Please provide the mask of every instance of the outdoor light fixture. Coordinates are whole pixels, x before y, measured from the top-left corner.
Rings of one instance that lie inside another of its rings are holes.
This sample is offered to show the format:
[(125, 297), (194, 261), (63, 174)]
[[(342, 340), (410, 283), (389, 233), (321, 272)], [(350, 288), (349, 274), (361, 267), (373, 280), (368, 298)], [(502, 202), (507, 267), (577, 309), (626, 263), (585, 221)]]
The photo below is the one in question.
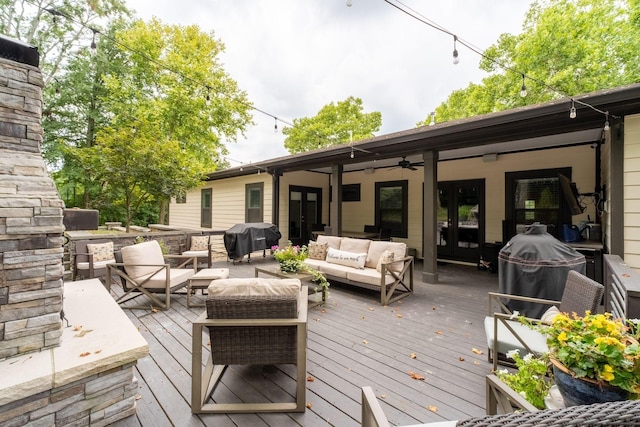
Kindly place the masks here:
[(526, 75), (522, 74), (522, 84), (520, 92), (520, 96), (523, 98), (527, 96), (527, 89), (525, 85), (525, 76)]
[(457, 37), (458, 36), (454, 35), (454, 42), (453, 59), (453, 63), (454, 65), (459, 63), (459, 57), (456, 44), (457, 42)]
[(572, 119), (576, 118), (577, 114), (574, 101), (572, 98), (572, 105), (570, 111), (570, 115), (568, 116)]

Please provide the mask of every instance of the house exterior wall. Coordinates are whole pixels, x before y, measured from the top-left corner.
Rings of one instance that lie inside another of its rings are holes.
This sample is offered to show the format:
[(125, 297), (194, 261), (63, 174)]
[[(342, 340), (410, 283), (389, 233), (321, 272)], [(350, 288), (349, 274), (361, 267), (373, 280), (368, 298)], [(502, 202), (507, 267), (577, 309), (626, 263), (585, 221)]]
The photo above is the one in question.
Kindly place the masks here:
[(624, 126), (624, 159), (623, 163), (624, 173), (624, 188), (623, 192), (624, 206), (624, 254), (623, 259), (629, 266), (636, 269), (640, 269), (640, 115), (634, 115), (625, 117)]
[[(595, 150), (587, 145), (499, 155), (496, 161), (484, 162), (482, 157), (438, 162), (438, 181), (485, 179), (485, 242), (502, 241), (502, 221), (505, 216), (505, 172), (566, 167), (572, 167), (572, 178), (581, 192), (593, 192), (595, 185)], [(422, 191), (423, 173), (421, 169), (415, 171), (396, 168), (352, 172), (343, 173), (343, 185), (361, 183), (361, 201), (342, 203), (342, 230), (361, 231), (363, 224), (375, 224), (375, 182), (408, 180), (408, 239), (393, 239), (407, 243), (408, 247), (416, 249), (418, 256), (422, 257)], [(173, 200), (170, 207), (170, 226), (200, 228), (200, 189), (212, 187), (213, 201), (213, 230), (225, 230), (235, 224), (244, 222), (245, 208), (245, 184), (264, 181), (264, 222), (271, 222), (272, 204), (272, 176), (267, 174), (252, 175), (209, 182), (187, 194), (186, 203), (177, 205)], [(330, 174), (303, 171), (284, 174), (280, 179), (279, 216), (279, 228), (282, 234), (282, 242), (288, 240), (289, 191), (290, 185), (322, 188), (322, 222), (329, 225)], [(595, 219), (595, 205), (587, 202), (587, 209), (583, 214), (572, 217), (573, 224), (577, 225), (588, 218)], [(637, 129), (640, 134), (640, 122)], [(640, 173), (638, 179), (640, 186)]]
[(259, 183), (264, 183), (263, 200), (263, 220), (268, 223), (272, 222), (272, 176), (264, 173), (207, 182), (203, 185), (188, 192), (186, 196), (186, 203), (176, 203), (173, 198), (170, 205), (170, 216), (169, 225), (174, 227), (193, 228), (200, 228), (201, 222), (201, 189), (212, 188), (212, 230), (226, 230), (236, 224), (245, 222), (245, 185)]

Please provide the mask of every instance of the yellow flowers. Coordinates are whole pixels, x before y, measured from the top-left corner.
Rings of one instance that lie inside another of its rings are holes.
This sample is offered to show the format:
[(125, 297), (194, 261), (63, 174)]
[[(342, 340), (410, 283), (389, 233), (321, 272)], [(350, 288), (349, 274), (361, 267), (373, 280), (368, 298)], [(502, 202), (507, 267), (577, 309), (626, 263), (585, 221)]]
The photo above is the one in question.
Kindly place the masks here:
[(600, 376), (604, 381), (611, 382), (615, 377), (613, 367), (607, 364), (605, 364), (603, 368), (603, 370), (600, 374)]

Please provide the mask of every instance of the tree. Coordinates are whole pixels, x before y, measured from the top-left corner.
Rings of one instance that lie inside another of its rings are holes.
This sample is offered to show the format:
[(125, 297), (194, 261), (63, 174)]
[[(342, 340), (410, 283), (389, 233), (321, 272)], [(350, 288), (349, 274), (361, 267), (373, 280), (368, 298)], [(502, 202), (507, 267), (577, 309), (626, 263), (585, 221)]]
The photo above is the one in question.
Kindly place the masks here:
[(167, 203), (170, 197), (181, 194), (198, 185), (206, 173), (216, 169), (217, 163), (226, 152), (222, 138), (233, 140), (251, 123), (250, 106), (245, 94), (224, 71), (217, 57), (225, 47), (211, 34), (204, 33), (196, 26), (167, 26), (154, 19), (147, 23), (137, 20), (130, 28), (116, 33), (116, 44), (118, 50), (110, 60), (124, 64), (126, 68), (115, 68), (101, 78), (105, 90), (99, 99), (110, 120), (96, 132), (96, 143), (84, 152), (83, 163), (91, 165), (111, 194), (121, 194), (127, 227), (135, 211), (145, 202)]
[(293, 127), (284, 127), (282, 133), (287, 136), (284, 143), (289, 152), (293, 154), (324, 147), (336, 145), (371, 137), (380, 129), (382, 120), (380, 112), (364, 113), (361, 98), (348, 97), (347, 99), (336, 104), (332, 102), (321, 109), (315, 117), (294, 119)]
[[(523, 33), (519, 35), (502, 34), (497, 43), (485, 51), (480, 67), (491, 74), (479, 84), (471, 84), (466, 88), (454, 91), (445, 102), (436, 108), (436, 117), (439, 122), (518, 107), (637, 82), (640, 78), (640, 64), (637, 60), (637, 53), (640, 49), (640, 2), (636, 0), (538, 0), (532, 4), (523, 25)], [(523, 73), (527, 94), (524, 98), (519, 95), (523, 80)], [(431, 118), (427, 117), (419, 126), (428, 124)]]

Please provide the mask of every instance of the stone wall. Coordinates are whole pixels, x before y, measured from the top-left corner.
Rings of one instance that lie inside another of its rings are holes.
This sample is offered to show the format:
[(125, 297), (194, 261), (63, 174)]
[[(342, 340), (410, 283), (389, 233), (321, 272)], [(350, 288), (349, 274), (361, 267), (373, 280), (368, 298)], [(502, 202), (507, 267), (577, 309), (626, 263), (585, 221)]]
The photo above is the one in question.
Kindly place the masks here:
[(40, 70), (35, 67), (0, 58), (0, 359), (59, 345), (61, 332), (60, 312), (62, 308), (63, 205), (53, 181), (49, 176), (40, 150), (43, 134), (41, 123), (43, 79)]

